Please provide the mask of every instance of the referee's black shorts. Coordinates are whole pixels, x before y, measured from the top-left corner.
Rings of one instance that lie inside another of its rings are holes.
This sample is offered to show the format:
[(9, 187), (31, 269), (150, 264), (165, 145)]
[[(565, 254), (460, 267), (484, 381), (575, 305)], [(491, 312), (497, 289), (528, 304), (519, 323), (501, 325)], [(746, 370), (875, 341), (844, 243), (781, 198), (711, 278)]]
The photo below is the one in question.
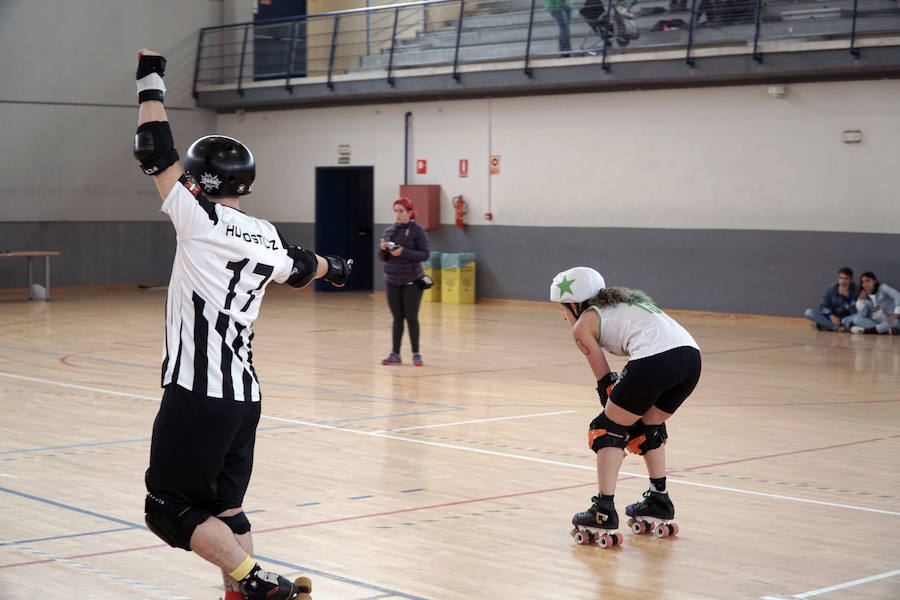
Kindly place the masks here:
[(145, 483), (148, 491), (175, 507), (202, 509), (215, 516), (228, 509), (240, 507), (249, 483), (252, 469), (256, 429), (260, 416), (260, 402), (244, 402), (203, 396), (171, 383), (165, 389), (159, 411), (154, 422), (149, 465), (145, 475)]
[(610, 401), (629, 412), (643, 416), (653, 405), (667, 413), (673, 414), (693, 391), (699, 380), (701, 369), (701, 352), (694, 347), (682, 346), (654, 355), (629, 361), (623, 369), (620, 378), (611, 390)]

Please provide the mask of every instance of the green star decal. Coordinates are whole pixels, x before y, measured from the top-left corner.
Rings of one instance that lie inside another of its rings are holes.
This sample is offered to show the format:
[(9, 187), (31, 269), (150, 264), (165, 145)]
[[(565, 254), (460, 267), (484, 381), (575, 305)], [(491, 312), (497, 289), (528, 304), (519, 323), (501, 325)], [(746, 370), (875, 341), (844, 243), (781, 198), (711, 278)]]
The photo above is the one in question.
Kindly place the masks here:
[(571, 295), (575, 296), (571, 289), (571, 285), (576, 281), (574, 280), (567, 280), (565, 274), (562, 281), (556, 285), (560, 290), (560, 294), (561, 298), (567, 291)]

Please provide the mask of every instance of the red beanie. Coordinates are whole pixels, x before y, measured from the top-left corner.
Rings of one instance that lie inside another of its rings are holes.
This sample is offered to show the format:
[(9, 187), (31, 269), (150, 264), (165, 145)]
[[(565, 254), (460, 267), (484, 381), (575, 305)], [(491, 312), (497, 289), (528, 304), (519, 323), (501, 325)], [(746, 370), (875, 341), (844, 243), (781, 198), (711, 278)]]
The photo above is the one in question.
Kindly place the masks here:
[(405, 208), (410, 214), (410, 219), (415, 219), (417, 215), (413, 204), (411, 200), (405, 197), (401, 197), (394, 201), (393, 205), (399, 204)]

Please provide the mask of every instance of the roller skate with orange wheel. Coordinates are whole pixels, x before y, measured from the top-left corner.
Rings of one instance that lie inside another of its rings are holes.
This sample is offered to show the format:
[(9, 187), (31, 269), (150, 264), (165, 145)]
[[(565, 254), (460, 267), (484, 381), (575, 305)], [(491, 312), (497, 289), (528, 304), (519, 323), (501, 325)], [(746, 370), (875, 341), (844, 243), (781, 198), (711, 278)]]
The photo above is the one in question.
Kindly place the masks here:
[(674, 507), (667, 493), (648, 490), (643, 493), (644, 499), (626, 507), (626, 513), (629, 517), (628, 524), (634, 534), (640, 535), (651, 532), (658, 538), (678, 535), (678, 526), (674, 521)]
[(595, 495), (592, 499), (593, 504), (588, 510), (574, 514), (572, 521), (573, 528), (571, 534), (578, 545), (584, 545), (596, 543), (602, 548), (608, 548), (621, 545), (625, 538), (618, 530), (618, 517), (614, 507), (611, 502), (606, 502)]
[(249, 576), (239, 582), (241, 592), (247, 600), (311, 600), (311, 580), (307, 577), (303, 576), (296, 578), (293, 582), (282, 576), (256, 568)]

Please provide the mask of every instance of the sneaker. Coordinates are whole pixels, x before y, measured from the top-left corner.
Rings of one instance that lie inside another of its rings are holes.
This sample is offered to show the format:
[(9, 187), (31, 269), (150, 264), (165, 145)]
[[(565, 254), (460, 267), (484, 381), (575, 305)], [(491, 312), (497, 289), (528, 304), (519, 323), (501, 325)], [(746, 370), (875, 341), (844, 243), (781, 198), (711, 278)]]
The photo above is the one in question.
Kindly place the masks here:
[(388, 357), (382, 360), (382, 365), (394, 365), (402, 363), (401, 357), (396, 353), (390, 353)]
[(412, 359), (413, 357), (413, 362), (414, 366), (423, 366), (423, 362), (422, 359), (421, 354), (417, 353), (414, 353)]
[(865, 333), (865, 328), (864, 328), (860, 326), (852, 326), (850, 329), (851, 332), (855, 334)]

